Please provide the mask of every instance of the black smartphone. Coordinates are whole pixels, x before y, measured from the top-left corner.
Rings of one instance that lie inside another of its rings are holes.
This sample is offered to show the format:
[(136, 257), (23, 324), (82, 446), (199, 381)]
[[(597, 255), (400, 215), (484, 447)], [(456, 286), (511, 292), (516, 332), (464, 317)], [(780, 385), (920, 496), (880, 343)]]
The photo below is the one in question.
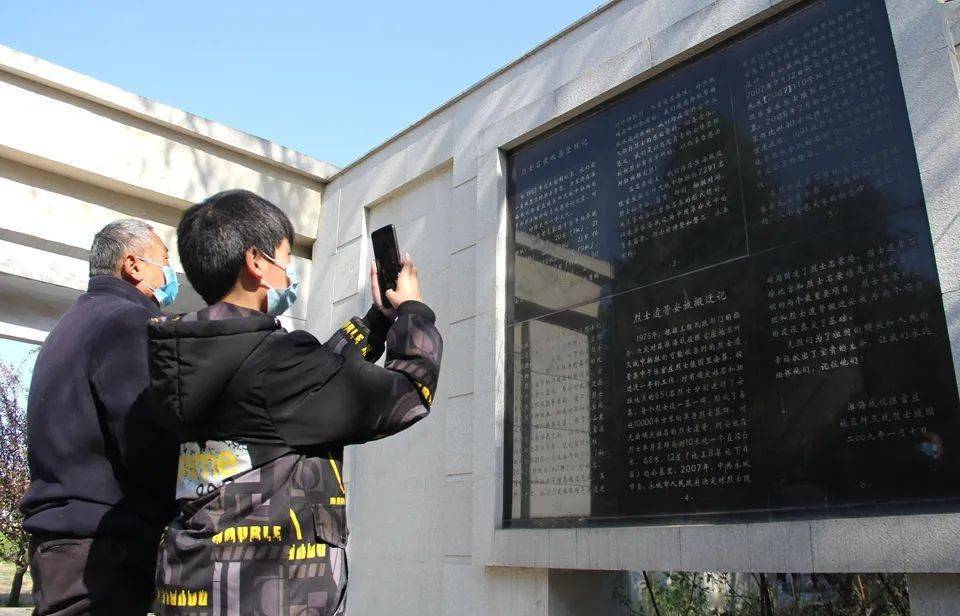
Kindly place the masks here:
[(402, 261), (399, 250), (395, 229), (393, 225), (387, 225), (372, 232), (371, 236), (377, 270), (379, 284), (383, 306), (389, 308), (393, 307), (386, 295), (388, 289), (395, 290), (399, 274), (402, 268)]

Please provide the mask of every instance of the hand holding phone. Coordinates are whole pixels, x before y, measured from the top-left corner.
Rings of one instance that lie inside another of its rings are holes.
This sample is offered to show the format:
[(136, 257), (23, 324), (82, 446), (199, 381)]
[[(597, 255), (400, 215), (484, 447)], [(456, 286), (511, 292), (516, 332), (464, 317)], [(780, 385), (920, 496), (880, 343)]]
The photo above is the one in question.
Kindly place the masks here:
[(417, 271), (408, 254), (401, 259), (397, 244), (395, 231), (392, 225), (388, 225), (373, 232), (371, 238), (373, 242), (375, 260), (371, 268), (371, 289), (374, 302), (386, 316), (392, 317), (395, 307), (409, 300), (422, 301)]
[(403, 265), (400, 255), (394, 225), (387, 225), (374, 231), (371, 235), (373, 246), (378, 285), (381, 299), (381, 307), (390, 308), (394, 307), (386, 295), (387, 290), (396, 289), (397, 280)]

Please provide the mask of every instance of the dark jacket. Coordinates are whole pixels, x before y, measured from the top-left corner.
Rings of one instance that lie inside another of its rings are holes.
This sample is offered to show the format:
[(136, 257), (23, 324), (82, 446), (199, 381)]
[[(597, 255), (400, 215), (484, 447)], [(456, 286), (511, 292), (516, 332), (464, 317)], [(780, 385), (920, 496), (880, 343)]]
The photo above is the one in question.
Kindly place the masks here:
[(92, 276), (87, 291), (76, 300), (52, 330), (41, 349), (34, 368), (27, 412), (28, 458), (32, 483), (20, 505), (25, 516), (24, 527), (33, 534), (63, 537), (125, 536), (132, 537), (158, 536), (174, 510), (173, 490), (177, 459), (177, 442), (173, 434), (159, 428), (148, 399), (147, 320), (160, 314), (159, 307), (130, 284), (112, 276)]
[[(157, 587), (161, 614), (187, 614), (207, 606), (215, 611), (238, 601), (240, 606), (269, 606), (278, 613), (334, 614), (343, 609), (346, 583), (345, 549), (347, 538), (342, 462), (344, 446), (390, 435), (427, 416), (437, 383), (443, 345), (430, 308), (417, 301), (400, 305), (395, 323), (373, 308), (365, 318), (352, 318), (323, 345), (306, 331), (284, 332), (275, 318), (222, 303), (195, 313), (150, 322), (151, 389), (163, 418), (177, 431), (181, 442), (177, 486), (180, 513), (165, 530), (157, 566)], [(385, 367), (373, 365), (387, 347)]]

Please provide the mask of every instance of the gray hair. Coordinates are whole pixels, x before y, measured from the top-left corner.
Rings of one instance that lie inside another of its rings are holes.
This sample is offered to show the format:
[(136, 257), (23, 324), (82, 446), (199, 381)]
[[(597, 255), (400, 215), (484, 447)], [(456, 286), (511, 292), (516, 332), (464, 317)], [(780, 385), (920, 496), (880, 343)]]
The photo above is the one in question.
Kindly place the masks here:
[(150, 234), (153, 230), (151, 226), (139, 219), (121, 219), (108, 224), (95, 235), (90, 252), (89, 263), (89, 276), (101, 275), (116, 276), (119, 270), (121, 260), (125, 252), (146, 249), (150, 241)]

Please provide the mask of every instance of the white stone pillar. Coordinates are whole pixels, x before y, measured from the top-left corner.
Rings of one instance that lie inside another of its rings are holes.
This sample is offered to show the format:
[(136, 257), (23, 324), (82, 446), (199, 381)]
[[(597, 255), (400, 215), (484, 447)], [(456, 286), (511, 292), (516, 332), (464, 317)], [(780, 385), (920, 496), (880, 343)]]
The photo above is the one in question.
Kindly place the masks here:
[(583, 614), (602, 614), (612, 616), (629, 616), (632, 612), (625, 603), (617, 599), (617, 587), (629, 582), (628, 573), (621, 571), (597, 571), (549, 570), (549, 603), (548, 616), (577, 616)]
[(907, 574), (907, 580), (910, 599), (911, 616), (953, 616), (960, 613), (960, 574)]

